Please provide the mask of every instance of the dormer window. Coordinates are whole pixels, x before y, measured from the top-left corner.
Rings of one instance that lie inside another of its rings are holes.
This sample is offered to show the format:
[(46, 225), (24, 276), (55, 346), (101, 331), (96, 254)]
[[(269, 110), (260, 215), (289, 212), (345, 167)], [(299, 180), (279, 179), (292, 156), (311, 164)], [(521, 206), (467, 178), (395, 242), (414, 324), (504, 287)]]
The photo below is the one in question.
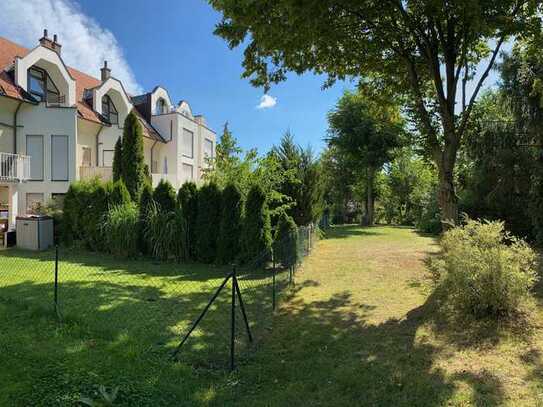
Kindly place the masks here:
[(158, 115), (167, 113), (167, 109), (166, 102), (163, 98), (159, 98), (156, 103), (156, 114)]
[(102, 116), (111, 124), (119, 124), (118, 113), (111, 99), (108, 95), (105, 95), (102, 99)]
[(61, 99), (60, 94), (58, 89), (45, 70), (37, 67), (33, 67), (28, 70), (28, 92), (36, 99), (41, 102), (45, 101), (49, 103), (60, 103)]

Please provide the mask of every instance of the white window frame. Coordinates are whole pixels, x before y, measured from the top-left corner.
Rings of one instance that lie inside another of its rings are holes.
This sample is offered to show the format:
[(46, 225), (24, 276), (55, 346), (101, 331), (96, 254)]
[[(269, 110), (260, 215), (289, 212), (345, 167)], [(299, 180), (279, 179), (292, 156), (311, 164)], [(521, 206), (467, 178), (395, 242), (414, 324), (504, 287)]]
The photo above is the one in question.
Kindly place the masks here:
[[(191, 131), (185, 128), (183, 128), (182, 137), (182, 150), (183, 148), (182, 155), (185, 157), (190, 158), (194, 158), (194, 132)], [(188, 132), (191, 136), (191, 147), (190, 154), (189, 156), (185, 150), (185, 136)]]
[(186, 163), (182, 163), (182, 173), (184, 178), (186, 174), (185, 169), (190, 167), (190, 178), (185, 178), (185, 180), (194, 180), (194, 166), (191, 164)]

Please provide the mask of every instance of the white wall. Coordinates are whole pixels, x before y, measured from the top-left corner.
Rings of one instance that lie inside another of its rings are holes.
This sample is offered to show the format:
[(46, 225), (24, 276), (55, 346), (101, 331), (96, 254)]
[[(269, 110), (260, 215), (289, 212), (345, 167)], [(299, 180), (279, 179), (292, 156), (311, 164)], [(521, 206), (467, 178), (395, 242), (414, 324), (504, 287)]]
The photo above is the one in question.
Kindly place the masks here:
[[(43, 181), (28, 181), (17, 185), (18, 195), (18, 206), (19, 214), (24, 214), (26, 210), (26, 193), (43, 193), (45, 202), (51, 199), (52, 193), (66, 193), (70, 183), (76, 179), (76, 175), (77, 117), (76, 108), (60, 108), (46, 107), (44, 102), (37, 105), (22, 105), (19, 114), (19, 118), (24, 127), (18, 131), (17, 140), (17, 153), (26, 155), (26, 135), (42, 135), (44, 143), (44, 160)], [(51, 181), (51, 135), (63, 135), (68, 136), (68, 181)]]

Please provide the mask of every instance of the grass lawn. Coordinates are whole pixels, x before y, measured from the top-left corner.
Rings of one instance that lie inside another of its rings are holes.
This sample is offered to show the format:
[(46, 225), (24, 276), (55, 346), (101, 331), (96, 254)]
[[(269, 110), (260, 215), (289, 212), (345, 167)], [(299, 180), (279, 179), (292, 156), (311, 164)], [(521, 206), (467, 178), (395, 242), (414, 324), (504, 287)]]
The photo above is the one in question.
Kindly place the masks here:
[[(440, 248), (433, 239), (406, 228), (334, 227), (305, 261), (296, 278), (296, 286), (273, 320), (273, 330), (266, 330), (256, 351), (248, 353), (234, 374), (204, 365), (167, 362), (167, 355), (194, 314), (205, 305), (212, 287), (217, 287), (224, 270), (196, 265), (156, 265), (146, 262), (121, 264), (106, 257), (98, 259), (88, 255), (73, 256), (72, 267), (85, 271), (82, 277), (74, 277), (63, 284), (64, 324), (59, 325), (49, 310), (37, 305), (42, 297), (53, 295), (38, 276), (20, 278), (22, 262), (48, 263), (44, 259), (24, 260), (19, 252), (8, 252), (9, 269), (20, 276), (9, 284), (0, 282), (0, 405), (73, 405), (79, 394), (89, 394), (99, 385), (120, 386), (119, 405), (346, 406), (442, 406), (543, 405), (543, 289), (538, 287), (534, 302), (526, 305), (524, 314), (515, 324), (460, 321), (442, 312), (428, 282), (422, 260)], [(204, 327), (197, 337), (190, 346), (191, 354), (211, 355), (206, 343), (222, 344), (221, 330)], [(246, 282), (250, 312), (255, 314), (268, 294), (260, 278), (250, 278)], [(208, 320), (218, 326), (226, 320), (217, 312)]]

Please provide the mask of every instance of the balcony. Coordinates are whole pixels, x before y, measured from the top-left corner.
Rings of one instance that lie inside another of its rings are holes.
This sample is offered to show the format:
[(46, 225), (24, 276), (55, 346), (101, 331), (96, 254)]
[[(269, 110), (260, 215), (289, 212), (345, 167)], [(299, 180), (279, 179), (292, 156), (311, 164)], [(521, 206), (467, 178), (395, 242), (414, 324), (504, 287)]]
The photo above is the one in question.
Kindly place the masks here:
[(103, 181), (109, 181), (113, 179), (112, 167), (92, 167), (94, 166), (88, 167), (83, 166), (79, 168), (80, 180), (87, 180), (95, 178), (99, 178)]
[(30, 177), (30, 156), (15, 154), (10, 153), (0, 152), (0, 182), (26, 182)]

